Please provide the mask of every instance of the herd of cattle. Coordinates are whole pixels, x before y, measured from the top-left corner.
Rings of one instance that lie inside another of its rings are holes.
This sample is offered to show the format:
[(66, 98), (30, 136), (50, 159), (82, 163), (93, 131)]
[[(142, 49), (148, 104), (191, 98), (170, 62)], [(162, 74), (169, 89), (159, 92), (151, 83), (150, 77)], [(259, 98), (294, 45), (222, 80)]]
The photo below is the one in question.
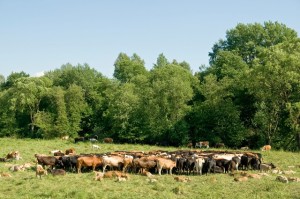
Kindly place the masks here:
[[(129, 173), (143, 174), (148, 176), (154, 173), (161, 175), (165, 173), (169, 174), (188, 175), (206, 175), (210, 173), (234, 173), (239, 170), (258, 170), (262, 172), (267, 172), (271, 170), (275, 170), (276, 166), (272, 163), (264, 163), (262, 154), (248, 151), (231, 151), (225, 150), (221, 151), (209, 150), (188, 150), (166, 151), (158, 150), (146, 152), (140, 151), (118, 151), (103, 153), (81, 154), (76, 154), (75, 148), (71, 148), (64, 151), (58, 150), (50, 151), (51, 155), (39, 154), (35, 154), (36, 162), (36, 176), (40, 177), (50, 172), (54, 175), (64, 175), (68, 172), (79, 173), (93, 171), (96, 173), (96, 178), (101, 180), (103, 176), (108, 175), (111, 171), (121, 179)], [(20, 154), (17, 150), (8, 154), (5, 158), (1, 158), (0, 161), (8, 161), (12, 159), (21, 159)], [(15, 171), (25, 169), (25, 165), (19, 165), (19, 168), (15, 166), (10, 170)], [(262, 150), (270, 150), (271, 146), (267, 145), (262, 148)], [(203, 147), (208, 148), (206, 144), (201, 143)], [(98, 172), (100, 170), (103, 172)]]

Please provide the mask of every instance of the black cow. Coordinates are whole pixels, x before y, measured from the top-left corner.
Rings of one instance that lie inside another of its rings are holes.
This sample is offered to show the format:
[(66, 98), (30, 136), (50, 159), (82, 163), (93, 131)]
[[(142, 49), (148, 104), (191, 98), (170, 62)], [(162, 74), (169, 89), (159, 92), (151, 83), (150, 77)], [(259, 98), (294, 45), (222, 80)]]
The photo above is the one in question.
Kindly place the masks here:
[(193, 174), (194, 174), (195, 162), (195, 160), (191, 158), (188, 158), (186, 161), (187, 174), (190, 175), (193, 170)]
[(224, 173), (228, 172), (230, 163), (230, 160), (222, 159), (217, 159), (216, 162), (216, 166), (220, 167), (223, 171), (223, 173)]
[(63, 163), (65, 171), (66, 170), (71, 172), (75, 172), (76, 171), (77, 159), (82, 156), (78, 155), (73, 155), (71, 156), (64, 156), (60, 157), (60, 158)]
[(251, 157), (250, 164), (252, 169), (255, 170), (259, 170), (260, 169), (260, 165), (261, 163), (259, 159), (255, 157), (253, 157), (252, 159)]
[(81, 142), (84, 142), (86, 140), (85, 137), (78, 137), (74, 138), (74, 140), (75, 143)]
[(203, 175), (205, 172), (206, 176), (208, 173), (214, 172), (213, 173), (215, 172), (216, 162), (213, 158), (209, 157), (210, 158), (205, 159), (205, 161), (203, 165), (202, 171)]
[(176, 167), (179, 175), (185, 172), (186, 166), (186, 158), (178, 158), (176, 161)]

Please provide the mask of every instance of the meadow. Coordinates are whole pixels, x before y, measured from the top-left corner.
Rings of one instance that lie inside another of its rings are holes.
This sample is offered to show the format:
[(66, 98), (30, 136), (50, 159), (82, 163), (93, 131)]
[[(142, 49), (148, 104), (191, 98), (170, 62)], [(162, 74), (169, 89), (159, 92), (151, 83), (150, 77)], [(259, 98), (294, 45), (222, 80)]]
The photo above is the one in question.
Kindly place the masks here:
[[(186, 183), (174, 181), (174, 176), (164, 174), (161, 176), (156, 175), (158, 181), (153, 183), (148, 182), (146, 177), (136, 174), (130, 174), (130, 179), (125, 182), (118, 182), (114, 179), (105, 179), (102, 181), (94, 181), (94, 172), (85, 172), (80, 174), (68, 172), (66, 176), (56, 176), (48, 175), (43, 177), (42, 179), (36, 178), (34, 169), (30, 169), (25, 171), (13, 172), (9, 171), (9, 166), (13, 164), (21, 164), (35, 161), (34, 153), (49, 154), (50, 150), (58, 149), (65, 150), (69, 148), (74, 147), (77, 153), (95, 153), (91, 147), (91, 143), (80, 143), (74, 144), (74, 141), (52, 140), (36, 140), (26, 139), (0, 138), (0, 157), (4, 157), (10, 151), (17, 150), (20, 152), (22, 159), (11, 162), (0, 162), (0, 173), (9, 173), (13, 177), (0, 177), (0, 199), (10, 198), (65, 198), (63, 199), (72, 198), (111, 198), (138, 198), (151, 199), (170, 198), (174, 199), (179, 198), (203, 198), (207, 199), (212, 198), (257, 198), (261, 199), (268, 198), (276, 199), (281, 198), (300, 198), (300, 182), (291, 182), (287, 184), (275, 181), (277, 174), (271, 174), (260, 179), (250, 179), (245, 182), (235, 182), (232, 176), (225, 174), (213, 174), (198, 176), (189, 176), (191, 181)], [(289, 166), (300, 165), (300, 153), (273, 150), (271, 151), (262, 153), (264, 162), (271, 162), (283, 170), (290, 170)], [(96, 153), (110, 152), (118, 150), (137, 151), (163, 150), (172, 151), (185, 148), (164, 147), (144, 145), (116, 144), (111, 144), (97, 143), (101, 148)], [(300, 168), (296, 167), (291, 169), (297, 173), (291, 176), (300, 177)], [(258, 171), (248, 171), (252, 173), (258, 173)]]

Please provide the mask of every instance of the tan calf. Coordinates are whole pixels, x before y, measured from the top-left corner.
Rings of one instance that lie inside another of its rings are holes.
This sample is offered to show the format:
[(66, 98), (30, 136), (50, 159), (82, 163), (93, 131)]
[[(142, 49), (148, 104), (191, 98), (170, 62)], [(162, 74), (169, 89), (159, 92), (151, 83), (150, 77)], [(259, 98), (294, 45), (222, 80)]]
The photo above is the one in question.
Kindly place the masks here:
[(42, 166), (42, 165), (37, 164), (36, 169), (36, 177), (38, 177), (39, 176), (41, 180), (41, 176), (43, 175), (47, 175), (47, 173), (48, 175), (47, 170), (45, 170)]

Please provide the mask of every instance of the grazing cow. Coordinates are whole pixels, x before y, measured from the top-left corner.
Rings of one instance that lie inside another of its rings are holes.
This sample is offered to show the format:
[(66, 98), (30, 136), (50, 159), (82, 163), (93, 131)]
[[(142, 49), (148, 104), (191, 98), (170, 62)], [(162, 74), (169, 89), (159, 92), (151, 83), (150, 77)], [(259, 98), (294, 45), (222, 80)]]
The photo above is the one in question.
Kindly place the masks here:
[(216, 143), (215, 148), (225, 148), (225, 144), (223, 143)]
[(80, 173), (81, 173), (81, 168), (84, 167), (92, 167), (93, 171), (95, 171), (95, 169), (97, 166), (101, 166), (103, 162), (102, 159), (102, 158), (94, 156), (90, 157), (79, 157), (77, 160), (77, 172)]
[(249, 147), (247, 146), (239, 148), (242, 150), (249, 150)]
[(103, 171), (104, 173), (107, 166), (113, 167), (117, 167), (120, 171), (122, 165), (123, 167), (124, 165), (124, 158), (119, 156), (104, 156), (102, 157), (103, 163)]
[(53, 170), (53, 167), (59, 166), (57, 167), (63, 167), (63, 165), (62, 161), (57, 158), (53, 156), (43, 156), (36, 154), (35, 155), (35, 156), (38, 162), (38, 164), (40, 164), (44, 166), (50, 166)]
[(75, 155), (76, 153), (74, 148), (69, 148), (71, 149), (67, 149), (65, 152), (66, 155)]
[(100, 146), (93, 144), (92, 147), (93, 150), (99, 150), (100, 148)]
[(157, 164), (157, 167), (159, 175), (161, 175), (162, 168), (163, 169), (167, 169), (167, 172), (168, 170), (171, 176), (172, 174), (172, 170), (175, 166), (176, 168), (176, 163), (173, 161), (169, 159), (163, 158), (158, 158), (155, 160)]
[(261, 151), (270, 151), (271, 149), (271, 145), (264, 145), (261, 149)]
[(36, 170), (36, 177), (38, 177), (39, 176), (41, 180), (41, 176), (43, 175), (47, 175), (47, 170), (44, 169), (42, 165), (38, 164), (37, 163)]
[(94, 138), (90, 138), (89, 141), (92, 143), (98, 142), (98, 140)]
[(188, 148), (192, 148), (193, 147), (193, 143), (191, 142), (190, 141), (187, 145)]
[(85, 137), (78, 137), (74, 138), (74, 140), (75, 143), (81, 142), (84, 142), (85, 141)]
[(142, 170), (150, 171), (148, 170), (155, 168), (156, 166), (156, 162), (155, 160), (156, 156), (155, 158), (147, 157), (140, 157), (142, 158), (137, 158), (133, 159), (133, 165), (135, 170), (139, 169), (138, 172), (141, 173), (144, 171)]
[(104, 138), (103, 141), (105, 143), (113, 143), (113, 139), (111, 138)]
[(199, 141), (201, 142), (196, 142), (195, 147), (195, 148), (199, 147), (197, 148), (203, 148), (201, 147), (208, 148), (209, 148), (209, 141)]
[(63, 169), (51, 169), (49, 170), (52, 175), (55, 176), (60, 175), (64, 175), (62, 176), (66, 175), (66, 171)]

